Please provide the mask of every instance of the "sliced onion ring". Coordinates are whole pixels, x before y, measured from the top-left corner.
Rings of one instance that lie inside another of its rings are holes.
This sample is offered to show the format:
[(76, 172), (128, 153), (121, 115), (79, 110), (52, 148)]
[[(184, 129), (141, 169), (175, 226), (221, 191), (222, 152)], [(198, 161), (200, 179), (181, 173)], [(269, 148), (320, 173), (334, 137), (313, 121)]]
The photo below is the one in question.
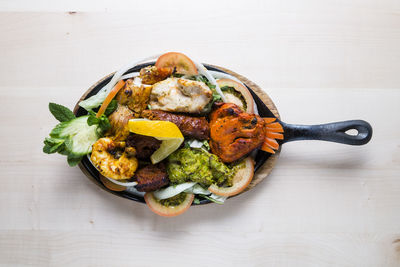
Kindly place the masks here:
[(133, 73), (129, 73), (124, 75), (119, 78), (119, 80), (125, 80), (131, 78), (133, 78), (139, 76), (139, 72), (131, 72)]
[(198, 70), (199, 74), (201, 74), (205, 76), (211, 84), (215, 85), (217, 93), (221, 96), (223, 102), (226, 102), (226, 99), (224, 95), (219, 86), (214, 78), (205, 67), (203, 64), (196, 62), (194, 62)]
[(106, 178), (110, 181), (118, 185), (125, 186), (125, 187), (134, 186), (138, 184), (136, 181), (132, 182), (120, 182), (114, 179), (103, 176)]
[[(226, 78), (234, 80), (240, 83), (244, 86), (247, 87), (244, 83), (234, 76), (233, 76), (229, 74), (217, 71), (215, 71), (209, 70), (208, 72), (216, 79)], [(254, 100), (253, 104), (254, 114), (255, 114), (259, 115), (258, 109), (256, 104)]]
[(226, 73), (218, 71), (209, 70), (208, 72), (216, 79), (219, 79), (226, 78), (234, 80), (242, 84), (243, 85), (244, 85), (242, 81), (241, 81), (237, 78), (236, 77)]

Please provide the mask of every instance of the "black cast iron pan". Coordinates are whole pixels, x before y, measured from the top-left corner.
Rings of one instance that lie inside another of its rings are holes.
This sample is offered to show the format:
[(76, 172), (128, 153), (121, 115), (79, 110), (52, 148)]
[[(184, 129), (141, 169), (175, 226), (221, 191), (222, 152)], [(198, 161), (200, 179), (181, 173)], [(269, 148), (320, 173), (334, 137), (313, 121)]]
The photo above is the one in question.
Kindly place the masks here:
[[(307, 140), (320, 140), (352, 145), (363, 145), (369, 142), (372, 136), (372, 127), (368, 122), (361, 120), (353, 120), (317, 125), (304, 125), (288, 124), (281, 121), (249, 86), (245, 83), (253, 97), (259, 113), (260, 117), (275, 117), (279, 123), (283, 126), (284, 132), (284, 139), (279, 141), (280, 145), (290, 141)], [(131, 190), (127, 190), (119, 192), (110, 190), (104, 186), (100, 179), (100, 175), (96, 168), (91, 163), (88, 158), (84, 157), (79, 166), (86, 176), (105, 190), (118, 196), (139, 202), (144, 203), (144, 198)], [(79, 101), (86, 99), (95, 94), (111, 80), (113, 74), (110, 74), (98, 82), (87, 91)], [(255, 157), (255, 175), (270, 158), (272, 154), (258, 150)], [(142, 68), (155, 63), (151, 62), (136, 66), (125, 73), (137, 72)], [(88, 113), (77, 104), (75, 107), (74, 112), (78, 117)], [(226, 73), (225, 71), (213, 66), (205, 64), (206, 69)], [(351, 130), (356, 130), (358, 134), (352, 135), (345, 132)], [(200, 201), (200, 204), (206, 204), (211, 202), (205, 199)], [(269, 172), (264, 174), (267, 176)]]

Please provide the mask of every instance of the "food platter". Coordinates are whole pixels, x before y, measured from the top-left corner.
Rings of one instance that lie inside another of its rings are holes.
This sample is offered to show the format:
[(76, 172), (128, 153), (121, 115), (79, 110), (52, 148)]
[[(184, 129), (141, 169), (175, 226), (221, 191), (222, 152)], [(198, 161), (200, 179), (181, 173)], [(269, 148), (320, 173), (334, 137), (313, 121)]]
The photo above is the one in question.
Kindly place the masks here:
[[(209, 70), (230, 74), (238, 79), (244, 84), (251, 93), (254, 99), (258, 112), (261, 117), (275, 117), (280, 120), (279, 114), (274, 104), (267, 94), (258, 86), (253, 82), (242, 76), (228, 69), (214, 65), (204, 64), (205, 67)], [(101, 182), (101, 176), (96, 168), (92, 164), (88, 158), (85, 156), (78, 166), (87, 177), (98, 186), (107, 191), (118, 196), (138, 202), (143, 203), (145, 202), (143, 196), (131, 188), (123, 191), (118, 191), (110, 190)], [(273, 155), (260, 150), (257, 150), (255, 157), (255, 173), (253, 179), (244, 192), (251, 189), (267, 177), (272, 170), (279, 156), (280, 150), (276, 151)], [(81, 116), (86, 114), (87, 112), (77, 104), (82, 101), (97, 93), (102, 88), (110, 81), (114, 73), (111, 73), (94, 84), (84, 93), (77, 103), (73, 111), (76, 116)], [(126, 74), (139, 71), (142, 68), (155, 63), (153, 62), (150, 62), (138, 65), (126, 72)], [(206, 204), (211, 202), (206, 199), (202, 199), (198, 204)], [(194, 202), (193, 205), (197, 205)]]
[(45, 138), (43, 151), (50, 154), (57, 152), (66, 156), (69, 166), (78, 165), (88, 178), (103, 189), (120, 197), (145, 204), (156, 214), (167, 217), (180, 215), (192, 205), (200, 205), (214, 202), (222, 205), (226, 199), (251, 190), (270, 174), (279, 156), (282, 145), (290, 141), (307, 140), (320, 140), (352, 145), (365, 145), (372, 137), (372, 127), (368, 122), (361, 120), (352, 120), (315, 125), (299, 125), (286, 123), (281, 120), (276, 107), (265, 91), (248, 79), (228, 69), (213, 65), (196, 63), (182, 53), (168, 52), (153, 61), (153, 57), (128, 65), (116, 72), (108, 75), (89, 88), (76, 104), (73, 112), (64, 106), (53, 103), (48, 104), (50, 111), (60, 123), (51, 131), (50, 138)]
[(44, 140), (43, 152), (49, 154), (57, 153), (66, 156), (68, 164), (73, 167), (77, 165), (88, 178), (103, 189), (120, 197), (147, 204), (150, 210), (161, 216), (170, 217), (179, 215), (187, 211), (191, 206), (212, 203), (223, 204), (227, 199), (250, 190), (266, 178), (274, 167), (284, 143), (301, 140), (319, 140), (351, 145), (365, 145), (372, 137), (372, 127), (368, 122), (361, 120), (351, 120), (315, 125), (305, 125), (289, 124), (282, 121), (274, 104), (267, 94), (257, 85), (241, 75), (222, 67), (196, 62), (180, 52), (169, 52), (131, 63), (108, 75), (91, 86), (78, 101), (73, 111), (61, 104), (49, 103), (49, 110), (59, 122)]
[(116, 72), (108, 75), (91, 86), (78, 101), (73, 111), (62, 105), (49, 102), (49, 110), (59, 122), (44, 140), (43, 152), (49, 154), (57, 153), (66, 156), (69, 166), (78, 166), (88, 178), (103, 189), (120, 197), (147, 204), (150, 210), (159, 215), (169, 217), (182, 214), (192, 205), (207, 204), (211, 202), (222, 204), (229, 198), (250, 190), (267, 177), (273, 168), (279, 156), (281, 147), (284, 143), (301, 140), (320, 140), (352, 145), (364, 145), (372, 138), (372, 127), (368, 122), (361, 120), (352, 120), (315, 125), (304, 125), (290, 124), (282, 122), (276, 107), (265, 91), (248, 79), (226, 68), (196, 62), (180, 52), (168, 52), (161, 55), (150, 57), (127, 65)]

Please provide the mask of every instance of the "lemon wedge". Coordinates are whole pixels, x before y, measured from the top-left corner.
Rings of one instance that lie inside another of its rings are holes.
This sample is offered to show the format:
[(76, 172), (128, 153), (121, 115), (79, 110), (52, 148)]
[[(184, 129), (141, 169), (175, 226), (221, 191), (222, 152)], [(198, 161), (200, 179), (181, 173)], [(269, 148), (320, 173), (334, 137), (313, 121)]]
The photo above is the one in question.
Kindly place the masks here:
[(161, 161), (167, 157), (173, 152), (178, 149), (184, 140), (183, 136), (177, 125), (171, 122), (167, 121), (148, 120), (140, 119), (133, 119), (128, 121), (128, 125), (130, 132), (142, 135), (150, 136), (162, 141), (160, 148), (153, 153), (150, 158), (153, 165)]

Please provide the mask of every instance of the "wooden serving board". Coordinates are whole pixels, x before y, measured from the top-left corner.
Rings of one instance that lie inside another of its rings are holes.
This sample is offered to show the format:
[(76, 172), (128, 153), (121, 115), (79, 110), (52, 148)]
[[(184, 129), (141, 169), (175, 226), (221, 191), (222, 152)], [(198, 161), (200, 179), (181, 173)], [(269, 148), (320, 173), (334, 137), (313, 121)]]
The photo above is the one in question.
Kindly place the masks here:
[[(264, 103), (277, 118), (280, 119), (280, 116), (277, 109), (275, 105), (271, 99), (266, 92), (262, 90), (259, 86), (245, 77), (230, 70), (225, 68), (214, 65), (209, 65), (221, 70), (237, 78), (245, 84), (254, 91), (257, 95)], [(257, 171), (254, 176), (252, 181), (249, 185), (244, 192), (248, 191), (254, 187), (266, 178), (270, 173), (275, 165), (280, 153), (280, 148), (275, 154), (270, 156), (265, 162)], [(107, 79), (113, 76), (115, 73), (111, 73), (100, 80), (91, 86), (82, 96), (76, 104), (73, 111), (76, 114), (79, 108), (79, 103), (86, 98), (89, 93), (102, 82)], [(89, 174), (81, 162), (78, 166), (87, 177), (93, 182), (97, 184), (97, 181)]]

